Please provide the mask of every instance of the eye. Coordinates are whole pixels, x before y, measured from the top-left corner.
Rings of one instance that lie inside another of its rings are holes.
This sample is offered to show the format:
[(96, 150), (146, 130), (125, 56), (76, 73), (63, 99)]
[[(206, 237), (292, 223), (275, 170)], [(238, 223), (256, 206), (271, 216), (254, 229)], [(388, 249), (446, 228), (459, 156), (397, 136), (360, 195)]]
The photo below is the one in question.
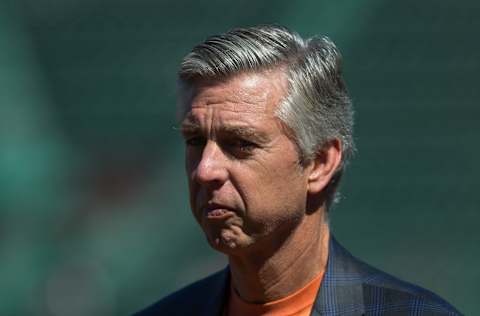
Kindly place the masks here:
[(187, 146), (197, 147), (200, 146), (204, 146), (206, 142), (205, 138), (200, 136), (193, 136), (185, 138), (185, 142)]
[(235, 156), (242, 157), (246, 157), (252, 154), (255, 149), (258, 148), (258, 145), (250, 141), (243, 139), (233, 139), (231, 140), (225, 141), (224, 146), (229, 152)]

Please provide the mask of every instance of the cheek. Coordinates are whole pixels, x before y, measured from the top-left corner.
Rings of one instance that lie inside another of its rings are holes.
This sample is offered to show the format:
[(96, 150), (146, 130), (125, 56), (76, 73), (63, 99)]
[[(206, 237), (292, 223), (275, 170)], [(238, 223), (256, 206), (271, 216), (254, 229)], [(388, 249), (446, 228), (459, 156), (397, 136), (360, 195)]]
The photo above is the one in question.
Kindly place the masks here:
[(192, 156), (192, 151), (187, 148), (185, 150), (185, 157), (184, 166), (188, 184), (190, 209), (198, 222), (199, 219), (198, 213), (197, 215), (195, 211), (196, 198), (198, 189), (198, 185), (196, 185), (193, 179), (193, 173), (198, 163), (193, 154)]
[(276, 221), (284, 221), (297, 216), (304, 211), (306, 202), (306, 182), (296, 165), (291, 164), (290, 166), (284, 165), (280, 168), (266, 169), (262, 172), (258, 172), (251, 178), (242, 183), (246, 183), (239, 189), (242, 191), (248, 214), (247, 215), (248, 219), (257, 224), (268, 225)]
[(184, 163), (187, 180), (190, 193), (190, 199), (192, 200), (193, 196), (198, 189), (198, 185), (194, 179), (195, 173), (201, 159), (201, 151), (194, 149), (185, 148), (185, 159)]
[(192, 171), (197, 167), (201, 158), (201, 151), (187, 147), (184, 154), (185, 159), (184, 163), (186, 172), (189, 179), (190, 181)]

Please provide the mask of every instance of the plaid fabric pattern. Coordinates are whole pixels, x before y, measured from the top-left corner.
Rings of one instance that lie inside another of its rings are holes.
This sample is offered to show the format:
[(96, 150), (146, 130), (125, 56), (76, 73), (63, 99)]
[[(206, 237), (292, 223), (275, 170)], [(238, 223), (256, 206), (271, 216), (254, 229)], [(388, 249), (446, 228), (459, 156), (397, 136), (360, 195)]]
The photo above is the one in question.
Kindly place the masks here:
[[(349, 316), (372, 315), (461, 315), (456, 309), (432, 292), (405, 282), (372, 267), (355, 258), (346, 250), (331, 235), (327, 267), (324, 277), (311, 313), (312, 316), (344, 315)], [(173, 316), (222, 316), (224, 303), (228, 297), (229, 279), (229, 267), (204, 279), (196, 282), (170, 295), (148, 308), (133, 316), (158, 316), (162, 315)]]
[(432, 292), (400, 280), (368, 265), (355, 258), (336, 241), (332, 235), (330, 242), (327, 269), (323, 280), (311, 315), (315, 316), (320, 315), (461, 315), (458, 311), (445, 301)]

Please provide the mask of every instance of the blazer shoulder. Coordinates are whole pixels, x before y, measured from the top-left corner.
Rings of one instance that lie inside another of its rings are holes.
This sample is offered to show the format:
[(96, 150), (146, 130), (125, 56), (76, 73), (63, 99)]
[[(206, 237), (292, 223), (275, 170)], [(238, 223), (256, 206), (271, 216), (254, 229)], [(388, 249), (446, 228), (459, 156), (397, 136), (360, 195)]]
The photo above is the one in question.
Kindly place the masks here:
[[(455, 308), (435, 293), (416, 285), (399, 279), (370, 265), (355, 257), (343, 247), (332, 237), (331, 242), (331, 256), (327, 273), (329, 278), (329, 284), (335, 284), (337, 288), (349, 292), (354, 284), (361, 285), (362, 299), (366, 314), (386, 313), (389, 314), (415, 314), (446, 315), (462, 315)], [(336, 300), (345, 300), (345, 297)]]
[(413, 312), (420, 312), (435, 315), (461, 315), (461, 313), (445, 300), (436, 294), (426, 289), (419, 286), (399, 279), (389, 274), (379, 270), (373, 267), (369, 266), (370, 273), (369, 278), (364, 281), (363, 289), (365, 300), (371, 304), (366, 304), (366, 310), (377, 311), (381, 305), (384, 311), (397, 311), (402, 312), (406, 311)]
[(170, 294), (144, 309), (132, 315), (133, 316), (176, 315), (192, 315), (206, 308), (211, 302), (215, 295), (223, 295), (227, 282), (228, 269), (224, 269), (193, 283), (190, 284)]

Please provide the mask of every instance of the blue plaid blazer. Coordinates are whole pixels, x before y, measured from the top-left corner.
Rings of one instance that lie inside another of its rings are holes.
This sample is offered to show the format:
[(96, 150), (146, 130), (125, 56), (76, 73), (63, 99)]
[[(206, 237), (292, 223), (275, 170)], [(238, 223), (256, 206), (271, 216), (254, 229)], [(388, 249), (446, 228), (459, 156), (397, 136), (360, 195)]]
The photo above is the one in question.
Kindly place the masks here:
[[(461, 315), (456, 309), (432, 292), (400, 280), (368, 265), (354, 257), (335, 240), (333, 235), (330, 240), (327, 268), (310, 315), (314, 316), (327, 315)], [(144, 310), (133, 316), (174, 316), (178, 315), (221, 316), (223, 311), (224, 302), (228, 296), (229, 282), (229, 272), (228, 267), (223, 270), (190, 285), (170, 295)]]

